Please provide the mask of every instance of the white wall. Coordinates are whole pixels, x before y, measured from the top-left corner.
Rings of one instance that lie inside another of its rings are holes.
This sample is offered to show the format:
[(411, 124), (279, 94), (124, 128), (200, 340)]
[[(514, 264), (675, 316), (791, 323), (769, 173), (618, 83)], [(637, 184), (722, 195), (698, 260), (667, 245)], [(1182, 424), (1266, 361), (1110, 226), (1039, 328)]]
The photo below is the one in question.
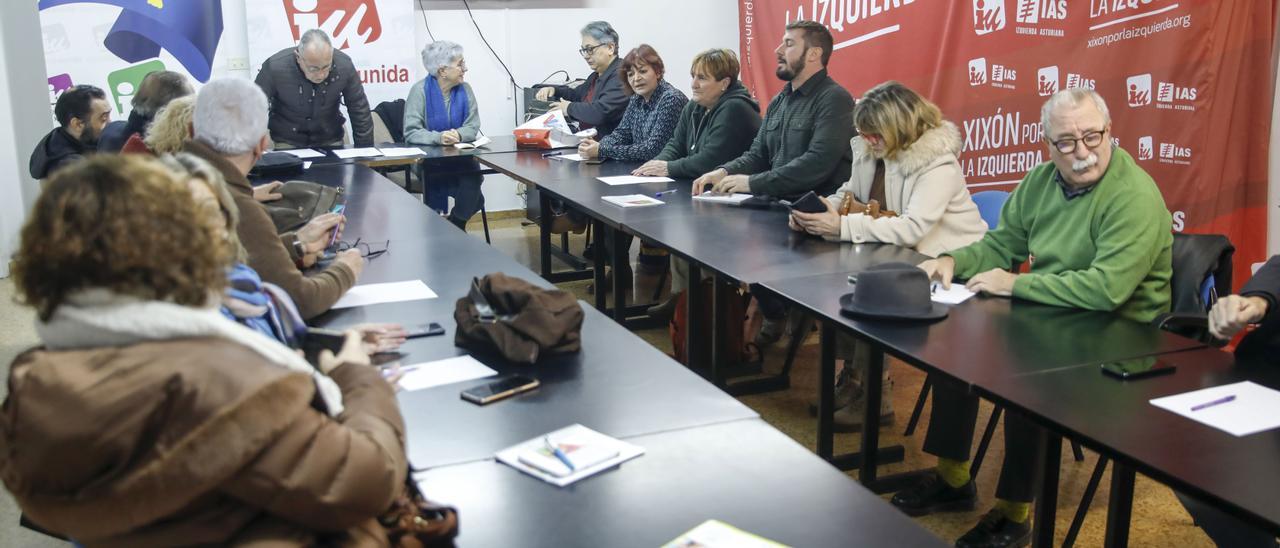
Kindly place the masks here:
[[(667, 69), (666, 78), (678, 88), (689, 94), (689, 63), (697, 52), (713, 47), (738, 48), (738, 9), (736, 0), (588, 0), (579, 8), (480, 8), (478, 2), (472, 2), (476, 22), (493, 48), (506, 64), (520, 85), (532, 86), (558, 70), (566, 70), (573, 78), (585, 78), (590, 70), (576, 51), (580, 46), (579, 29), (588, 22), (599, 19), (610, 22), (620, 34), (621, 54), (642, 43), (649, 43), (662, 56)], [(427, 20), (435, 39), (453, 41), (463, 45), (468, 69), (467, 79), (475, 92), (481, 109), (482, 130), (489, 135), (506, 135), (517, 125), (516, 112), (522, 109), (520, 92), (512, 89), (505, 71), (482, 41), (465, 10), (444, 8), (461, 6), (461, 2), (434, 1), (425, 3)], [(505, 176), (489, 176), (484, 187), (487, 210), (494, 211), (524, 208), (516, 183)], [(416, 46), (419, 51), (431, 40), (421, 19), (423, 12), (416, 10)], [(538, 2), (517, 2), (515, 6), (542, 5)], [(557, 81), (563, 81), (563, 75), (557, 75)]]
[(49, 126), (48, 87), (43, 55), (31, 54), (41, 51), (42, 37), (36, 2), (0, 2), (0, 120), (5, 120), (0, 125), (0, 278), (8, 277), (10, 259), (17, 247), (18, 235), (25, 217), (38, 192), (38, 183), (27, 173), (30, 154)]

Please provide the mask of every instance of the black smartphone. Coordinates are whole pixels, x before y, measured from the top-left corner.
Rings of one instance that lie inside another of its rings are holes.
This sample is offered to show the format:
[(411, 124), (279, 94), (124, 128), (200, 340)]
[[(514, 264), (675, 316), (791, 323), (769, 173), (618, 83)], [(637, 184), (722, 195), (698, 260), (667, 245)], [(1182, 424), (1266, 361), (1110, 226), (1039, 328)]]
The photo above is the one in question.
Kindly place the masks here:
[(1135, 359), (1103, 363), (1100, 368), (1104, 373), (1123, 380), (1132, 380), (1175, 372), (1176, 366), (1161, 360), (1156, 357), (1147, 357)]
[(340, 352), (345, 341), (345, 332), (320, 328), (307, 328), (301, 337), (304, 356), (309, 363), (318, 366), (318, 360), (322, 350), (329, 350), (335, 355)]
[(603, 164), (606, 160), (602, 158), (597, 157), (592, 159), (586, 159), (582, 162), (585, 164), (592, 165), (596, 165)]
[(406, 339), (410, 339), (422, 337), (436, 336), (445, 334), (445, 330), (440, 324), (433, 322), (432, 323), (420, 325), (407, 331)]
[(541, 383), (536, 379), (521, 375), (504, 375), (489, 383), (468, 389), (461, 392), (461, 398), (478, 405), (485, 405), (514, 395), (532, 390), (538, 387)]
[(809, 191), (798, 199), (790, 203), (789, 208), (793, 210), (805, 213), (821, 213), (827, 211), (827, 203), (813, 191)]

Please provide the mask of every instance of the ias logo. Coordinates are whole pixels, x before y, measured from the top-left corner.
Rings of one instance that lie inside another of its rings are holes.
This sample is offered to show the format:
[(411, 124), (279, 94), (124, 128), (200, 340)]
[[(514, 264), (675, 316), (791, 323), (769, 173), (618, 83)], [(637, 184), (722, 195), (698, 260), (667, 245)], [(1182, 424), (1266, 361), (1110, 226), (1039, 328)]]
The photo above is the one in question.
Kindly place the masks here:
[(1148, 73), (1129, 77), (1126, 81), (1126, 92), (1127, 102), (1130, 107), (1141, 107), (1151, 104), (1152, 84), (1152, 76)]
[(983, 35), (1006, 28), (1006, 21), (1005, 0), (973, 0), (973, 19), (976, 35)]
[(988, 76), (987, 69), (987, 62), (985, 58), (978, 58), (970, 61), (968, 67), (968, 81), (971, 86), (979, 86), (987, 83)]
[(1046, 96), (1051, 95), (1059, 90), (1059, 71), (1057, 66), (1039, 68), (1037, 79), (1037, 91), (1040, 96)]
[(282, 0), (289, 25), (295, 42), (299, 40), (302, 33), (308, 30), (318, 28), (330, 35), (338, 49), (345, 49), (353, 45), (362, 45), (374, 42), (380, 38), (382, 27), (375, 0)]
[(1152, 136), (1143, 136), (1138, 139), (1138, 160), (1151, 160), (1154, 154), (1153, 141)]

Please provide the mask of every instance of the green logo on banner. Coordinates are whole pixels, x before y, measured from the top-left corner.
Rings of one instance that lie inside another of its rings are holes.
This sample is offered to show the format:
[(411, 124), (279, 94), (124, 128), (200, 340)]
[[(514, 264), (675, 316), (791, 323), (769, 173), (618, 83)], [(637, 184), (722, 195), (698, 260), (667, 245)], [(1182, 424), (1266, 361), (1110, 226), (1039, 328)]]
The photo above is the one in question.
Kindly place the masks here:
[(151, 72), (166, 69), (165, 65), (158, 58), (110, 73), (107, 78), (108, 86), (114, 100), (117, 112), (125, 114), (125, 100), (130, 100), (137, 90), (144, 77)]

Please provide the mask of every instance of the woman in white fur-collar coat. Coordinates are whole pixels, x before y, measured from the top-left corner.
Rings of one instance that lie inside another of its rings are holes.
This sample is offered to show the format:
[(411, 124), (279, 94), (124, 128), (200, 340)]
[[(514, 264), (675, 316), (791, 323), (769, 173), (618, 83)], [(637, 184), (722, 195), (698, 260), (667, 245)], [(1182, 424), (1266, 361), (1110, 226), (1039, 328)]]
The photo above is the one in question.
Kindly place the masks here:
[[(936, 106), (900, 83), (889, 81), (872, 88), (857, 103), (854, 110), (855, 126), (860, 136), (851, 140), (853, 161), (851, 178), (828, 200), (828, 211), (814, 214), (794, 212), (790, 222), (792, 228), (833, 240), (855, 242), (881, 242), (911, 247), (923, 254), (931, 256), (967, 245), (982, 238), (987, 228), (967, 188), (958, 158), (962, 141), (954, 123), (944, 120)], [(874, 199), (893, 215), (875, 218), (866, 212), (866, 204)], [(836, 211), (847, 193), (853, 193), (854, 203), (850, 213), (841, 217)]]

